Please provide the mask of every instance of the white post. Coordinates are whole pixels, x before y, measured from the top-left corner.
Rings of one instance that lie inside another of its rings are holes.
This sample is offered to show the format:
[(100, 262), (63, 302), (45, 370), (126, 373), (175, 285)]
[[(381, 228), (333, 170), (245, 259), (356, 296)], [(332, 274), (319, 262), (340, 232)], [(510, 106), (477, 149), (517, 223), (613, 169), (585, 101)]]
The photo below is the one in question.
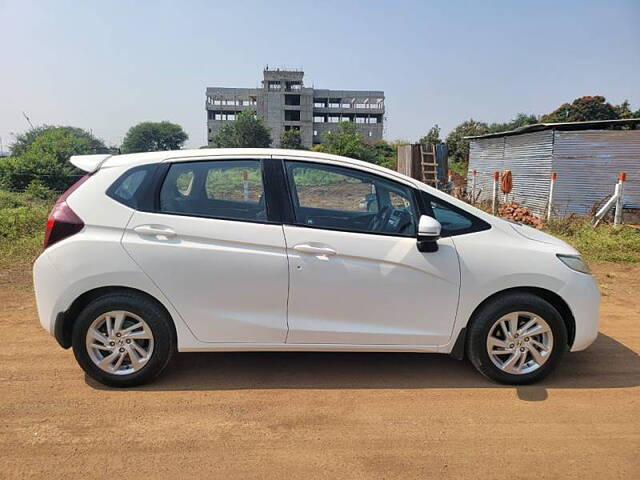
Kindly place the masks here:
[(471, 198), (471, 204), (475, 204), (476, 192), (476, 181), (477, 171), (474, 169), (472, 172), (472, 179)]
[(619, 174), (618, 184), (616, 186), (617, 196), (615, 208), (614, 221), (614, 225), (618, 226), (622, 224), (623, 205), (624, 189), (624, 183), (626, 179), (626, 175), (624, 171)]
[(243, 174), (243, 198), (246, 203), (249, 199), (249, 190), (248, 171), (244, 169)]
[(551, 172), (549, 192), (548, 202), (547, 215), (547, 222), (551, 219), (553, 204), (554, 185), (557, 178), (557, 173), (555, 172)]
[(500, 172), (496, 171), (493, 174), (493, 184), (492, 205), (492, 211), (493, 215), (497, 215), (498, 195), (498, 187), (499, 173)]

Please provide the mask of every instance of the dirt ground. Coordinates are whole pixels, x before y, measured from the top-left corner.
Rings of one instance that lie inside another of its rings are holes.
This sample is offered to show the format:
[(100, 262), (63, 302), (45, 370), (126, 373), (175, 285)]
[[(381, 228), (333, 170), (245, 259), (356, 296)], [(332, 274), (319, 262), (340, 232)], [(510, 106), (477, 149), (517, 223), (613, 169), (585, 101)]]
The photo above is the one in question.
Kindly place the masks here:
[(640, 478), (640, 266), (601, 264), (593, 266), (604, 294), (599, 338), (588, 351), (567, 355), (562, 366), (541, 385), (519, 388), (498, 386), (480, 377), (467, 362), (459, 362), (446, 356), (410, 354), (269, 353), (182, 354), (155, 384), (131, 390), (107, 389), (87, 379), (76, 364), (71, 351), (64, 351), (39, 327), (27, 273), (6, 271), (0, 277), (0, 478), (260, 478)]

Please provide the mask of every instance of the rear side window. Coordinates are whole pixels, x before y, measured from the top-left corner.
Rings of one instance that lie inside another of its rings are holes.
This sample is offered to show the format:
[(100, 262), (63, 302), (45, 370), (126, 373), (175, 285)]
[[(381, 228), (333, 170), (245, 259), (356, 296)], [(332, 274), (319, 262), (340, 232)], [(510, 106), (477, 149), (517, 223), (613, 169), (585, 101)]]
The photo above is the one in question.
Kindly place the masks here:
[(160, 212), (164, 213), (234, 220), (263, 222), (267, 220), (267, 215), (261, 164), (260, 160), (217, 160), (213, 161), (183, 162), (172, 164), (165, 178), (160, 191), (159, 206)]
[(116, 180), (106, 192), (108, 196), (121, 203), (135, 209), (139, 208), (139, 202), (145, 180), (148, 184), (150, 180), (152, 170), (157, 166), (154, 165), (143, 165), (145, 166), (136, 167), (129, 170)]

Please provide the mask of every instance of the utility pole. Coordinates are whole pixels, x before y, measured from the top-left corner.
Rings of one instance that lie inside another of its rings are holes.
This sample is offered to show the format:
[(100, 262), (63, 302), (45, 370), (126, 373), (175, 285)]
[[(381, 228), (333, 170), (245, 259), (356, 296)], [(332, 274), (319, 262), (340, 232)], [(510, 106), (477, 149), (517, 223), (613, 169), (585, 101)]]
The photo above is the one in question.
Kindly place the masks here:
[(30, 119), (24, 111), (22, 113), (24, 117), (32, 129), (34, 128), (34, 127)]

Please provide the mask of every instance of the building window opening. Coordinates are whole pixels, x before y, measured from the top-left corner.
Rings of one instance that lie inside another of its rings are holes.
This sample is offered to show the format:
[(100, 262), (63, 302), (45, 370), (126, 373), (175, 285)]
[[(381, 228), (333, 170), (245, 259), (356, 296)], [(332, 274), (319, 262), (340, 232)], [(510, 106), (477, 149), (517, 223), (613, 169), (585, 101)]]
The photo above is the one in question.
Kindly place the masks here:
[(270, 81), (269, 80), (268, 85), (269, 90), (273, 90), (276, 91), (281, 89), (281, 83), (278, 81)]
[(300, 111), (298, 110), (285, 110), (285, 121), (300, 121)]
[(325, 117), (323, 116), (314, 116), (313, 118), (313, 122), (316, 123), (325, 123)]
[(285, 105), (289, 105), (298, 106), (301, 104), (301, 96), (299, 95), (293, 94), (288, 94), (286, 95), (285, 96)]

